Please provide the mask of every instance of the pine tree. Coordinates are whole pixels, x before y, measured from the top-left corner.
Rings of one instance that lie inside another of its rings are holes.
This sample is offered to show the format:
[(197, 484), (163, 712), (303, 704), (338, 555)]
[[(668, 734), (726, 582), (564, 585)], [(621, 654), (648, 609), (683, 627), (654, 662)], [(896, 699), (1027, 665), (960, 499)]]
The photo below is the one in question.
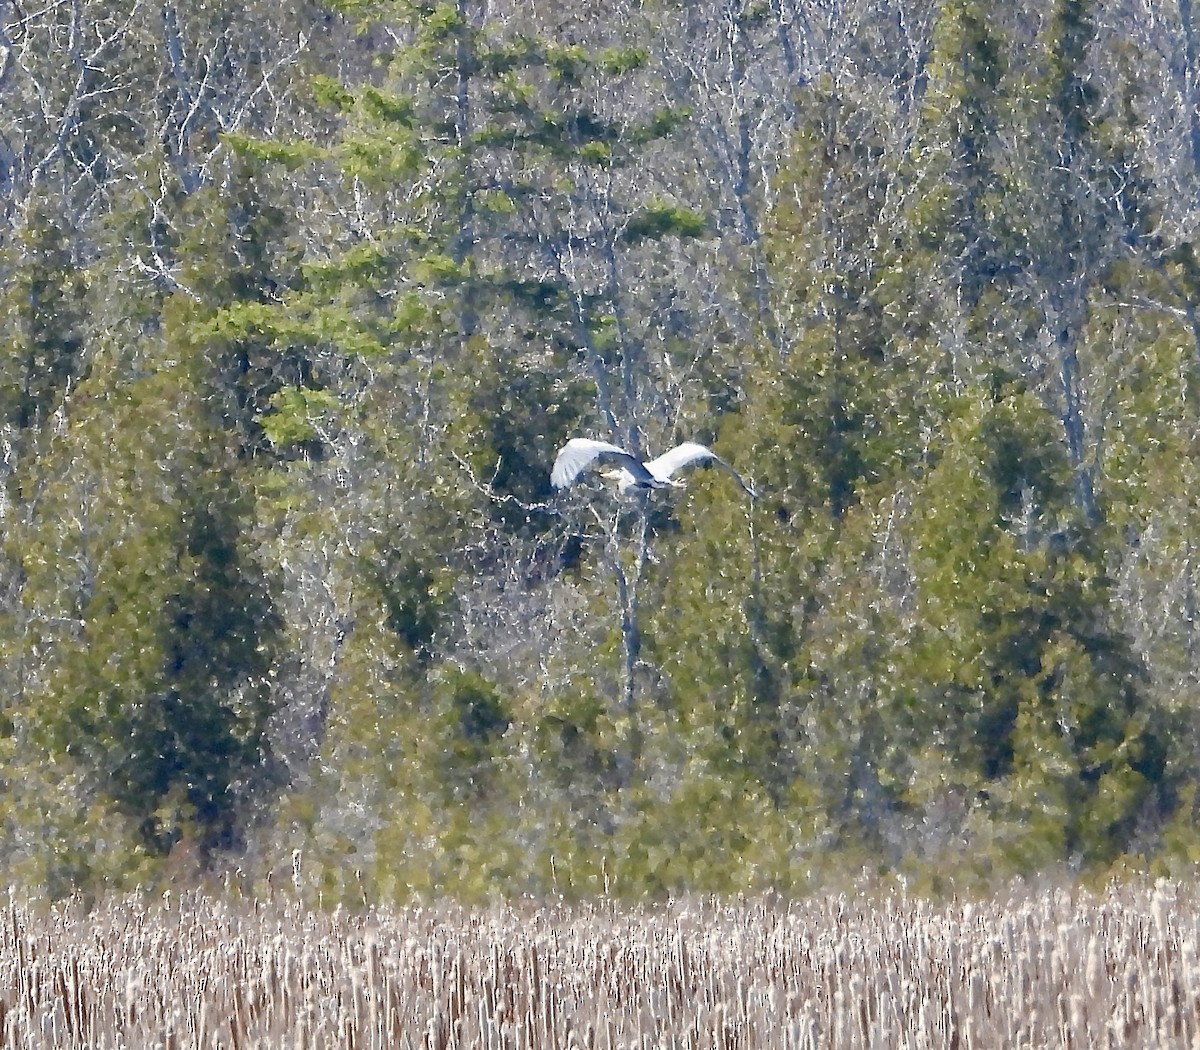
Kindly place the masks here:
[(1148, 687), (1143, 669), (1119, 625), (1103, 547), (1075, 502), (1071, 464), (1048, 414), (1030, 395), (1007, 389), (1002, 396), (979, 403), (956, 421), (944, 456), (927, 478), (914, 516), (913, 559), (921, 590), (920, 615), (925, 642), (910, 649), (910, 681), (924, 683), (917, 694), (933, 722), (928, 728), (960, 771), (953, 778), (977, 799), (969, 805), (991, 830), (976, 827), (984, 842), (995, 841), (994, 859), (1017, 870), (1076, 856), (1088, 861), (1108, 861), (1128, 845), (1140, 821), (1157, 819), (1170, 796), (1166, 780), (1167, 724)]

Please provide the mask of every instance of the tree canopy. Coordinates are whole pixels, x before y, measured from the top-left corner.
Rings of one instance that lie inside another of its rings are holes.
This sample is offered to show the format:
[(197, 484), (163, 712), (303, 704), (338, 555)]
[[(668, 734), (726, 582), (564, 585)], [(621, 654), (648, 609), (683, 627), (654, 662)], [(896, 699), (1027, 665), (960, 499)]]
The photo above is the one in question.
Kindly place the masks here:
[[(292, 5), (82, 0), (3, 12), (0, 33), (0, 743), (0, 854), (7, 878), (52, 891), (234, 868), (263, 879), (301, 854), (310, 891), (329, 901), (451, 894), (800, 890), (861, 870), (964, 885), (1047, 869), (1175, 868), (1200, 856), (1195, 814), (1200, 776), (1200, 382), (1200, 80), (1191, 3), (794, 0), (561, 4), (342, 0)], [(556, 451), (575, 434), (651, 455), (687, 439), (706, 443), (753, 484), (753, 498), (719, 469), (690, 472), (686, 488), (620, 497), (594, 480), (557, 494), (548, 481)]]

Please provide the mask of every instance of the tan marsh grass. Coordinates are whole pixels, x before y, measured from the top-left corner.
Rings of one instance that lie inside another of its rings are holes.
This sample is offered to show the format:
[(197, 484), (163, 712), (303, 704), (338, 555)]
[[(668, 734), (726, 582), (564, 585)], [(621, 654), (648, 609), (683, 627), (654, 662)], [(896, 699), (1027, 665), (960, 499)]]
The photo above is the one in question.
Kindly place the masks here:
[(147, 904), (142, 898), (115, 898), (94, 907), (9, 904), (0, 935), (0, 1047), (183, 1048), (568, 1048), (838, 1048), (1195, 1047), (1200, 1045), (1200, 930), (1193, 891), (1162, 882), (1154, 887), (1114, 889), (1103, 895), (1046, 891), (974, 903), (933, 903), (899, 894), (873, 897), (830, 896), (791, 903), (688, 900), (632, 907), (606, 902), (567, 907), (524, 903), (480, 909), (443, 905), (326, 914), (281, 899), (262, 904), (188, 893)]

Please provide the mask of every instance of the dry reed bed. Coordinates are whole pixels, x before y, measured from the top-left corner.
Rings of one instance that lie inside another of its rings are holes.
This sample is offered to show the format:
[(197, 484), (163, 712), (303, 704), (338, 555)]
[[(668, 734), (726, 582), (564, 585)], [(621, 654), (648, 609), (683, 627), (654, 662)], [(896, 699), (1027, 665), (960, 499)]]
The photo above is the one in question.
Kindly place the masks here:
[(113, 899), (87, 911), (77, 902), (50, 908), (10, 903), (0, 936), (0, 1046), (469, 1048), (576, 1047), (732, 1048), (953, 1047), (1192, 1047), (1200, 1044), (1200, 934), (1196, 896), (1171, 883), (1095, 896), (1051, 891), (978, 903), (936, 904), (903, 896), (829, 897), (791, 903), (684, 901), (635, 908), (605, 902), (568, 908), (525, 904), (474, 910), (447, 905), (387, 911), (321, 913), (283, 900), (259, 903), (185, 894), (147, 906), (141, 898)]

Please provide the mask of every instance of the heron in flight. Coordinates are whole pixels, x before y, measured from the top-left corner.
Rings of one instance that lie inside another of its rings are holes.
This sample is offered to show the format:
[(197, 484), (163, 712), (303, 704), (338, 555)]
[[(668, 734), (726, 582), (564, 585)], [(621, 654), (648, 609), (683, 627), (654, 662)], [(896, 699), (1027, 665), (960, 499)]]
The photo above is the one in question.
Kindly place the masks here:
[(556, 490), (569, 487), (587, 470), (597, 463), (612, 463), (613, 469), (602, 471), (602, 475), (616, 481), (620, 493), (664, 488), (683, 487), (684, 483), (672, 477), (677, 471), (697, 463), (714, 462), (723, 466), (752, 499), (758, 495), (729, 465), (706, 446), (693, 442), (685, 442), (644, 463), (634, 455), (611, 443), (582, 438), (571, 438), (558, 454), (551, 475), (551, 483)]

